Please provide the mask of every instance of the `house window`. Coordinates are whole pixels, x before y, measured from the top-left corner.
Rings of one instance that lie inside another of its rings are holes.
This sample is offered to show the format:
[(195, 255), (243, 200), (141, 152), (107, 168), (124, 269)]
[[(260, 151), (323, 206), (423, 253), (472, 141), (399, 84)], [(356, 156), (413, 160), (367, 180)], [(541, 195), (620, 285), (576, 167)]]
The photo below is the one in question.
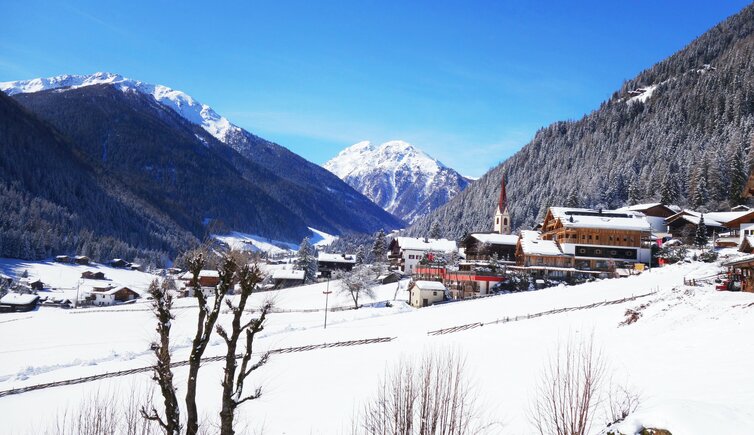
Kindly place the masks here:
[(437, 296), (437, 291), (433, 291), (433, 296)]

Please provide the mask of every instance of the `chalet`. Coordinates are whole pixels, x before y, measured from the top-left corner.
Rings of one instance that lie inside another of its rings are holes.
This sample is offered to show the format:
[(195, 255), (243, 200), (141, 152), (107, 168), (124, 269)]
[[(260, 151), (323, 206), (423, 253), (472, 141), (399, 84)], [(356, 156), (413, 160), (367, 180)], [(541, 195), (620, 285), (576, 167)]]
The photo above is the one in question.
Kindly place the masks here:
[(377, 277), (377, 282), (382, 285), (387, 284), (399, 282), (403, 277), (400, 273), (393, 271), (381, 275)]
[(11, 292), (0, 298), (0, 312), (25, 312), (34, 310), (38, 305), (40, 297), (35, 294), (27, 294), (13, 293)]
[(29, 282), (29, 286), (32, 290), (39, 291), (44, 289), (44, 284), (41, 280), (37, 279)]
[(749, 254), (754, 253), (754, 236), (750, 235), (743, 237), (743, 240), (738, 247), (738, 251)]
[(489, 233), (472, 233), (466, 236), (460, 243), (460, 247), (467, 262), (488, 262), (495, 254), (499, 260), (514, 262), (516, 257), (516, 247), (518, 240), (518, 236), (514, 235), (502, 234), (491, 232)]
[(653, 233), (662, 234), (668, 233), (668, 228), (666, 219), (676, 214), (677, 210), (662, 204), (663, 203), (647, 203), (645, 204), (638, 204), (617, 209), (616, 211), (621, 211), (638, 212), (643, 214), (650, 225)]
[(553, 239), (548, 240), (540, 238), (540, 234), (535, 231), (522, 231), (517, 243), (516, 254), (516, 265), (521, 269), (527, 270), (535, 276), (548, 277), (569, 277), (574, 270), (574, 256), (563, 252), (557, 240)]
[(446, 296), (447, 290), (443, 283), (435, 281), (413, 281), (409, 288), (410, 300), (410, 305), (416, 308), (426, 307), (445, 300), (448, 298)]
[(437, 239), (402, 237), (397, 237), (391, 241), (388, 254), (388, 258), (394, 268), (405, 274), (412, 274), (415, 268), (426, 254), (432, 253), (438, 255), (457, 252), (456, 242), (452, 240), (442, 239)]
[(104, 272), (100, 271), (95, 271), (87, 270), (82, 273), (81, 276), (82, 279), (103, 280), (106, 279), (105, 276)]
[[(198, 277), (198, 282), (200, 287), (214, 288), (220, 283), (220, 279), (218, 271), (214, 270), (200, 270)], [(183, 283), (184, 287), (194, 287), (195, 285), (192, 272), (186, 272), (179, 278)]]
[(55, 262), (62, 263), (70, 263), (72, 258), (66, 255), (59, 255), (55, 257)]
[(348, 271), (352, 270), (356, 263), (356, 259), (354, 255), (323, 253), (325, 252), (318, 252), (317, 257), (318, 269), (320, 272), (322, 277), (326, 278), (330, 278), (335, 271)]
[(305, 272), (302, 270), (277, 270), (272, 273), (272, 278), (275, 288), (279, 289), (284, 288), (298, 286), (303, 285), (305, 277)]
[(727, 266), (728, 270), (728, 279), (725, 285), (726, 289), (731, 290), (738, 290), (746, 292), (754, 292), (754, 254), (750, 254), (723, 263), (723, 266)]
[(76, 264), (83, 265), (89, 265), (90, 263), (90, 258), (86, 256), (80, 255), (81, 256), (76, 256), (74, 257), (74, 261)]
[(733, 212), (747, 211), (751, 210), (751, 208), (745, 205), (737, 205), (733, 207), (732, 207), (730, 211)]
[(104, 291), (91, 291), (92, 303), (95, 305), (102, 306), (113, 305), (117, 303), (122, 303), (140, 298), (140, 294), (124, 286), (114, 287)]
[(110, 261), (110, 265), (115, 268), (126, 268), (130, 266), (130, 263), (124, 260), (119, 258), (116, 258)]
[[(683, 240), (688, 243), (692, 242), (694, 236), (702, 214), (689, 210), (683, 210), (666, 219), (668, 230), (672, 237), (678, 239)], [(704, 221), (709, 238), (715, 235), (726, 231), (725, 225), (705, 214)]]
[(649, 263), (651, 259), (651, 226), (642, 213), (627, 211), (621, 212), (578, 208), (550, 207), (547, 212), (543, 225), (541, 239), (555, 241), (563, 253), (573, 257), (575, 268), (581, 270), (607, 270), (612, 267), (623, 267), (627, 263)]

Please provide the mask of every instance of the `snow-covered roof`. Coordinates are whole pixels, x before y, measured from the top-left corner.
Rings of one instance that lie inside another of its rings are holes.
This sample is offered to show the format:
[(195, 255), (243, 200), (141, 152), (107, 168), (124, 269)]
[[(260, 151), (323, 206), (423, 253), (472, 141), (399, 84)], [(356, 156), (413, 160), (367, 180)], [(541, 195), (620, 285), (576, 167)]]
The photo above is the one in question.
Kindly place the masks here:
[(201, 270), (199, 274), (199, 277), (211, 277), (218, 278), (220, 273), (216, 270)]
[(612, 210), (600, 210), (577, 208), (555, 207), (550, 207), (554, 218), (559, 218), (565, 228), (582, 228), (607, 229), (637, 231), (650, 231), (651, 227), (643, 213), (627, 210), (622, 211)]
[(733, 266), (738, 264), (747, 263), (754, 261), (754, 254), (750, 254), (748, 255), (747, 255), (732, 259), (728, 261), (722, 263), (723, 266)]
[(446, 288), (442, 282), (434, 281), (425, 281), (419, 280), (421, 281), (415, 281), (413, 284), (421, 290), (440, 291), (445, 291)]
[(305, 274), (303, 270), (277, 270), (273, 272), (272, 279), (291, 280), (303, 280)]
[(0, 304), (15, 305), (27, 305), (35, 302), (39, 299), (39, 295), (31, 294), (8, 293), (0, 299)]
[(470, 235), (481, 242), (496, 245), (516, 245), (518, 240), (518, 235), (509, 235), (494, 233), (471, 233)]
[(398, 237), (396, 240), (401, 249), (406, 250), (431, 251), (448, 252), (456, 251), (457, 249), (456, 243), (454, 240), (440, 239), (430, 239), (406, 237)]
[(521, 247), (525, 255), (554, 256), (560, 256), (565, 255), (554, 240), (542, 240), (539, 233), (535, 231), (526, 231), (522, 231), (521, 238)]
[(657, 202), (655, 203), (651, 203), (637, 204), (616, 209), (616, 211), (642, 211), (647, 210), (654, 207), (661, 206), (664, 204)]
[[(698, 225), (700, 220), (701, 213), (696, 212), (689, 210), (684, 210), (666, 219), (668, 222), (677, 220), (679, 219), (684, 220), (694, 225)], [(704, 213), (704, 221), (706, 226), (721, 227), (725, 226), (724, 224)]]
[(138, 293), (128, 287), (124, 286), (118, 286), (116, 287), (111, 288), (108, 290), (93, 290), (92, 293), (102, 294), (109, 295), (113, 295), (119, 291), (126, 289), (134, 293), (138, 294)]
[(317, 256), (318, 261), (324, 262), (345, 263), (355, 263), (356, 261), (355, 257), (351, 255), (343, 254), (338, 254), (319, 252)]

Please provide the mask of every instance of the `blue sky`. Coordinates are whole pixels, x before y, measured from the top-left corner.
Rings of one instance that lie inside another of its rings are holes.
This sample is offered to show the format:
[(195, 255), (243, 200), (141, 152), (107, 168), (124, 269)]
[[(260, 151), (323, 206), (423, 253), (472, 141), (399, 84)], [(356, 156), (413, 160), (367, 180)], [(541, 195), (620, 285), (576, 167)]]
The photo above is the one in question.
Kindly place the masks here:
[(744, 7), (747, 1), (515, 1), (313, 1), (179, 2), (158, 1), (102, 2), (50, 2), (3, 0), (3, 24), (0, 28), (0, 81), (107, 71), (185, 91), (244, 128), (283, 145), (317, 163), (323, 163), (343, 148), (360, 140), (406, 139), (466, 175), (479, 176), (526, 144), (538, 128), (558, 120), (578, 118), (599, 106), (622, 82), (678, 50), (713, 25)]

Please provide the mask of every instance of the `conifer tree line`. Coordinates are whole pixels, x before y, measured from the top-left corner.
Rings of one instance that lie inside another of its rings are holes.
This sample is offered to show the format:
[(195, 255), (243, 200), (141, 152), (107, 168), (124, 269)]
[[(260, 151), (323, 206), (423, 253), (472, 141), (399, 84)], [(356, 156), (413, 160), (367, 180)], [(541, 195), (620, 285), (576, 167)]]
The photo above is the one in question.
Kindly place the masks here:
[[(754, 6), (750, 6), (709, 31), (676, 54), (648, 69), (626, 83), (596, 110), (577, 120), (557, 122), (538, 131), (530, 143), (506, 161), (491, 170), (443, 207), (420, 219), (406, 233), (422, 237), (429, 234), (434, 223), (439, 222), (443, 235), (457, 238), (466, 232), (490, 230), (501, 178), (505, 174), (511, 215), (515, 228), (530, 228), (540, 221), (548, 206), (615, 208), (636, 203), (655, 202), (710, 211), (725, 210), (744, 201), (741, 194), (751, 170), (754, 153), (754, 40)], [(644, 102), (632, 96), (651, 87), (651, 94)]]

